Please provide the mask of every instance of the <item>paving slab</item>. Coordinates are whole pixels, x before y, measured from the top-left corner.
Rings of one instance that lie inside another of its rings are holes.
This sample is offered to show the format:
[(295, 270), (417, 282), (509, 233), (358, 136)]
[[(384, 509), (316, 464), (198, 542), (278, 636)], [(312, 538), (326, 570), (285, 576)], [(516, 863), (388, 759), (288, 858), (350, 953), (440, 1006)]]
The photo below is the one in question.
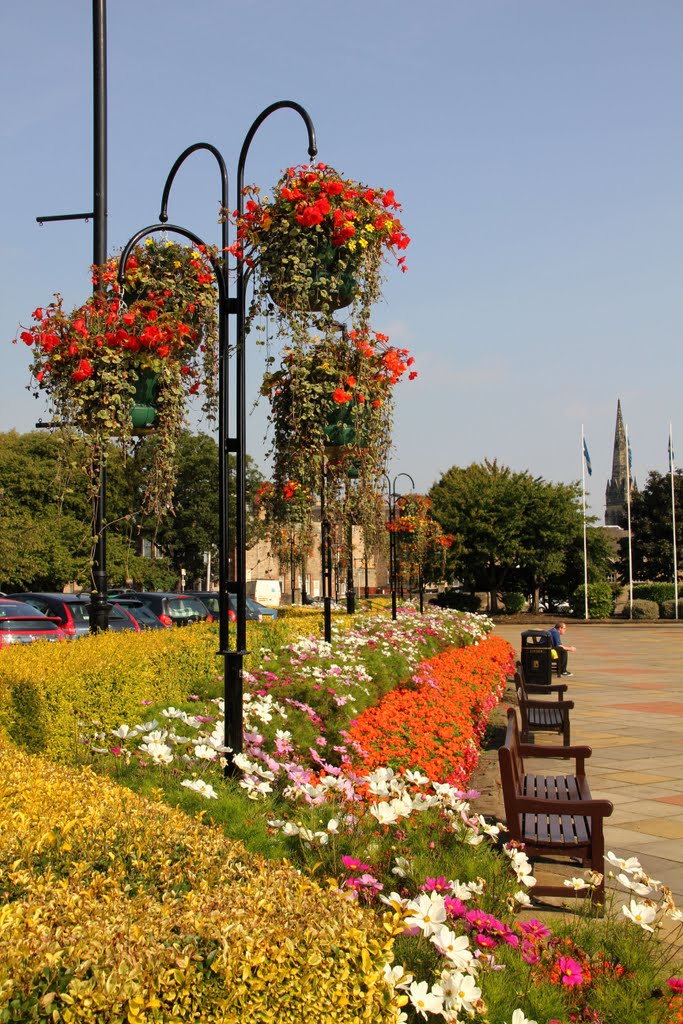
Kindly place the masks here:
[[(616, 811), (605, 823), (605, 847), (623, 857), (638, 856), (645, 871), (669, 886), (679, 902), (683, 900), (683, 816), (678, 808), (683, 809), (683, 622), (632, 623), (628, 622), (598, 623), (569, 620), (565, 640), (578, 649), (569, 655), (569, 668), (573, 675), (563, 681), (569, 686), (566, 696), (575, 706), (571, 714), (572, 744), (588, 744), (594, 753), (585, 766), (593, 796), (612, 800)], [(521, 631), (536, 628), (531, 621), (527, 625), (496, 623), (495, 633), (510, 641), (519, 658)], [(545, 745), (561, 738), (541, 734), (537, 741)], [(577, 872), (569, 865), (562, 865), (566, 877)]]

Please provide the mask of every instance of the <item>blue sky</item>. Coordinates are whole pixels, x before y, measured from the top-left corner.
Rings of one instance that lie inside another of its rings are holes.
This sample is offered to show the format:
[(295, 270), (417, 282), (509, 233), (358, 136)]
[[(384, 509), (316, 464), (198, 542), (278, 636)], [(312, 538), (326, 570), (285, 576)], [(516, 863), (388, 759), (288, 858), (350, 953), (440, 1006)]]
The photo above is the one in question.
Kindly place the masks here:
[[(392, 472), (407, 471), (424, 490), (451, 466), (492, 459), (555, 481), (580, 480), (582, 423), (593, 463), (589, 503), (600, 518), (611, 465), (617, 398), (621, 401), (632, 444), (634, 476), (643, 483), (650, 468), (665, 472), (669, 422), (677, 451), (683, 452), (681, 336), (683, 332), (683, 5), (677, 0), (432, 0), (347, 0), (344, 5), (273, 0), (110, 0), (108, 14), (109, 110), (109, 246), (111, 251), (157, 217), (161, 189), (174, 157), (195, 140), (212, 142), (222, 151), (233, 175), (243, 138), (259, 111), (278, 98), (304, 104), (316, 125), (320, 158), (365, 183), (395, 189), (412, 242), (405, 276), (389, 268), (384, 303), (377, 308), (374, 326), (414, 352), (419, 378), (398, 388)], [(28, 352), (10, 344), (19, 324), (58, 290), (73, 305), (88, 295), (93, 228), (81, 222), (36, 226), (35, 215), (85, 211), (92, 206), (91, 0), (24, 0), (0, 10), (1, 145), (0, 326), (5, 345), (0, 390), (0, 429), (30, 430), (46, 409), (28, 395)], [(296, 114), (279, 113), (260, 128), (250, 152), (246, 178), (268, 189), (285, 166), (306, 159), (306, 135)], [(209, 156), (186, 164), (173, 193), (170, 218), (217, 242), (218, 180)], [(248, 450), (262, 463), (265, 411), (250, 416)], [(249, 356), (249, 395), (257, 395), (262, 356), (256, 348)]]

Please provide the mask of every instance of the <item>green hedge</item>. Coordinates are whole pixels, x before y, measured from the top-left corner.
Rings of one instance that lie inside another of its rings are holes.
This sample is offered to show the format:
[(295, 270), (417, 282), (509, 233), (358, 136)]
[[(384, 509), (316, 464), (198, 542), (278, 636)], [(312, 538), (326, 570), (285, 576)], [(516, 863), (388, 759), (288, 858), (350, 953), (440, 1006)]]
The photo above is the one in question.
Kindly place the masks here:
[(659, 606), (655, 601), (638, 599), (634, 599), (632, 603), (632, 615), (631, 612), (631, 607), (627, 604), (622, 612), (622, 616), (626, 618), (632, 618), (635, 620), (658, 620), (660, 615)]
[[(197, 687), (215, 686), (225, 667), (219, 653), (217, 625), (196, 624), (187, 628), (139, 633), (109, 633), (57, 644), (39, 643), (3, 650), (0, 682), (0, 728), (21, 747), (63, 761), (73, 761), (78, 751), (78, 721), (84, 722), (90, 730), (93, 720), (100, 720), (104, 729), (117, 727), (123, 721), (133, 724), (141, 720), (145, 702), (179, 704)], [(248, 670), (253, 659), (258, 662), (262, 647), (275, 648), (312, 631), (312, 620), (247, 622), (247, 649), (251, 652), (244, 660)]]
[[(607, 618), (612, 614), (614, 607), (613, 589), (607, 581), (588, 584), (588, 612), (589, 618)], [(572, 603), (576, 615), (582, 615), (585, 605), (585, 588), (583, 584), (574, 591)]]
[[(669, 600), (673, 601), (675, 597), (674, 586), (673, 582), (642, 582), (633, 584), (633, 597), (639, 599), (653, 601), (659, 604)], [(679, 584), (679, 602), (683, 597), (683, 586)]]
[[(661, 602), (659, 606), (660, 617), (664, 619), (676, 619), (676, 603), (674, 599)], [(678, 608), (678, 617), (683, 619), (683, 601), (679, 597)]]

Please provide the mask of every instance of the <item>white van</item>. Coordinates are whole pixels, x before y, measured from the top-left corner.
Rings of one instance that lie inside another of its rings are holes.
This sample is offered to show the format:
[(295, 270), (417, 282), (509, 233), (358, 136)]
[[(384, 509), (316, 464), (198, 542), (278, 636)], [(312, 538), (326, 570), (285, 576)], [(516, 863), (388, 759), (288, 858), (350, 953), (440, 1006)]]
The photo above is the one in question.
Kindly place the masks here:
[(247, 595), (257, 602), (271, 608), (279, 608), (281, 601), (281, 588), (279, 580), (262, 579), (246, 581), (246, 591)]

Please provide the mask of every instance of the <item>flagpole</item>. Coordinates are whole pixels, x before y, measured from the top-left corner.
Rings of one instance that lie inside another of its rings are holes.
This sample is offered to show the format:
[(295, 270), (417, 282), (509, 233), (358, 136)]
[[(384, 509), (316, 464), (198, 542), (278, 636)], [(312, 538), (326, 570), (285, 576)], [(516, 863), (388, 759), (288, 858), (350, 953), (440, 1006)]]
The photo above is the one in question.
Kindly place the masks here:
[(675, 619), (678, 620), (679, 616), (678, 610), (679, 606), (678, 591), (677, 549), (676, 540), (675, 494), (674, 479), (674, 453), (672, 439), (672, 426), (670, 423), (669, 440), (669, 464), (671, 480), (671, 489), (672, 511), (673, 555), (674, 598), (675, 602)]
[(588, 620), (588, 583), (587, 560), (587, 544), (586, 521), (586, 497), (585, 474), (585, 445), (584, 428), (582, 423), (581, 432), (581, 453), (582, 475), (582, 496), (583, 518), (583, 540), (584, 562), (584, 581), (585, 613), (585, 619)]
[(625, 434), (627, 450), (627, 516), (628, 542), (629, 578), (629, 618), (633, 619), (633, 576), (632, 553), (631, 512), (631, 456), (628, 432), (628, 427), (626, 424), (625, 429)]

